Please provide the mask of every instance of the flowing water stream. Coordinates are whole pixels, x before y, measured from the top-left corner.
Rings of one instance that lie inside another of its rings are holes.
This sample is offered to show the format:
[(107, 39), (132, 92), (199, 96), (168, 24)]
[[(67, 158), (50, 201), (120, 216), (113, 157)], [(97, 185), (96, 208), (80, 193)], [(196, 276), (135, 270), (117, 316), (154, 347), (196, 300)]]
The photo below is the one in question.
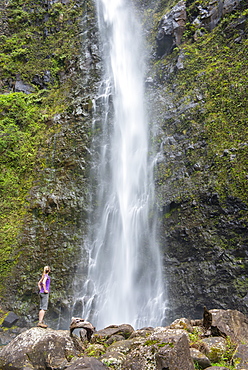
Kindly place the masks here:
[(156, 210), (154, 196), (152, 158), (149, 140), (150, 135), (146, 116), (144, 98), (144, 61), (141, 34), (134, 12), (127, 0), (96, 0), (104, 70), (98, 96), (95, 102), (95, 116), (93, 124), (94, 135), (92, 152), (94, 153), (92, 163), (92, 212), (89, 222), (89, 233), (86, 247), (89, 255), (88, 276), (83, 288), (82, 299), (82, 317), (89, 320), (99, 329), (111, 324), (129, 323), (136, 328), (161, 325), (165, 309), (165, 299), (162, 281), (162, 266), (160, 253), (156, 237)]

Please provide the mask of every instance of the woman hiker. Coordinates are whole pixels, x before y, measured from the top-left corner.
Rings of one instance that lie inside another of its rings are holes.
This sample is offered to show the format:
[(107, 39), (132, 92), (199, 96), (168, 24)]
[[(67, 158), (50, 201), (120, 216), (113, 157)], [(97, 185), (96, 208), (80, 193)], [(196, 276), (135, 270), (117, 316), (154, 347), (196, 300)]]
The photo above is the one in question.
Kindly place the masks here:
[(48, 303), (50, 286), (50, 278), (49, 274), (51, 270), (49, 266), (45, 266), (43, 272), (42, 276), (38, 283), (40, 300), (40, 301), (39, 321), (37, 326), (44, 328), (47, 328), (47, 325), (44, 324), (43, 319), (46, 311), (48, 307)]

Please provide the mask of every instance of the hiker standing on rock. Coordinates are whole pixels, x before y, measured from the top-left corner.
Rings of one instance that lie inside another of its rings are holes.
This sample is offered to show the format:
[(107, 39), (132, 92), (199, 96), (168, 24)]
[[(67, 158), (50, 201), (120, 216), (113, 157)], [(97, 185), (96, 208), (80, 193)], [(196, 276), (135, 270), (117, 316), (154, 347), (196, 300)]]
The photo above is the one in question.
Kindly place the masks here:
[(40, 301), (39, 321), (37, 326), (44, 328), (47, 328), (47, 324), (46, 326), (43, 321), (45, 313), (48, 307), (49, 294), (50, 286), (50, 278), (49, 274), (51, 270), (49, 266), (45, 266), (43, 272), (42, 276), (38, 283), (40, 300)]

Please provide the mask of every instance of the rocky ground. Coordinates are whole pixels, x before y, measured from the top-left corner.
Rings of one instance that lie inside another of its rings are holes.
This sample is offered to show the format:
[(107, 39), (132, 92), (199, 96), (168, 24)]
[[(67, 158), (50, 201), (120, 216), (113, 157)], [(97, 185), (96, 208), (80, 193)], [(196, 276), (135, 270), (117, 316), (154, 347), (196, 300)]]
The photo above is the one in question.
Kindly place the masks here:
[[(75, 334), (67, 330), (56, 330), (49, 328), (45, 329), (37, 327), (13, 329), (4, 327), (11, 325), (17, 320), (13, 313), (8, 315), (2, 325), (1, 343), (6, 345), (0, 349), (0, 370), (7, 370), (35, 369), (44, 370), (51, 369), (55, 370), (104, 369), (110, 368), (124, 370), (183, 370), (204, 369), (212, 370), (241, 369), (248, 369), (248, 319), (241, 312), (234, 310), (208, 310), (204, 308), (203, 318), (198, 320), (190, 320), (185, 318), (177, 319), (168, 326), (155, 328), (149, 327), (136, 330), (128, 324), (118, 325), (113, 325), (95, 332), (87, 339), (86, 331), (82, 323), (80, 333)], [(7, 345), (6, 333), (9, 332), (9, 342)], [(90, 327), (85, 321), (85, 328)], [(15, 338), (11, 339), (15, 334)]]

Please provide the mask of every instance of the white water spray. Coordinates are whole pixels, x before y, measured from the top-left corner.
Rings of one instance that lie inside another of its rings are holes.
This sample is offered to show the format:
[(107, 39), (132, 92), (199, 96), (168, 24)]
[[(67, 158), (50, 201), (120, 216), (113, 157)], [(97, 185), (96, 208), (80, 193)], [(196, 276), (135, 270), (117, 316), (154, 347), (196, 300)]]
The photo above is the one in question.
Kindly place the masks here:
[(83, 317), (89, 320), (99, 329), (111, 324), (129, 323), (136, 328), (146, 326), (161, 326), (165, 311), (164, 290), (162, 282), (162, 263), (158, 245), (156, 241), (156, 219), (151, 158), (149, 161), (149, 134), (144, 105), (144, 62), (142, 58), (142, 46), (139, 28), (132, 11), (125, 0), (97, 0), (97, 7), (104, 65), (104, 74), (99, 95), (96, 101), (96, 111), (93, 130), (101, 132), (93, 140), (97, 145), (99, 161), (95, 158), (92, 165), (95, 178), (97, 182), (95, 196), (93, 200), (95, 209), (91, 218), (90, 230), (86, 246), (89, 254), (88, 277), (83, 289)]

